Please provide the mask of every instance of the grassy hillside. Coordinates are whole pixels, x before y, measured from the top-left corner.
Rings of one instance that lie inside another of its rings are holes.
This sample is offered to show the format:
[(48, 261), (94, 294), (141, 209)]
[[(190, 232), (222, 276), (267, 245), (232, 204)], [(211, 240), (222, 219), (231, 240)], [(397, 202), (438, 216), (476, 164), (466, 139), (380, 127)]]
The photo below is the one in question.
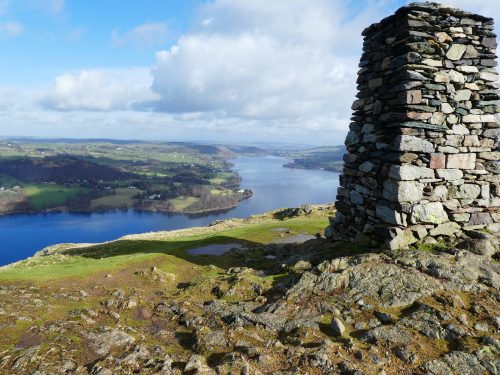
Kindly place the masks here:
[(93, 274), (100, 272), (113, 272), (137, 262), (150, 262), (166, 272), (174, 271), (172, 267), (200, 264), (213, 264), (223, 268), (240, 263), (238, 257), (234, 259), (230, 256), (199, 256), (189, 255), (186, 250), (212, 244), (234, 243), (252, 247), (257, 247), (277, 239), (298, 234), (314, 234), (322, 231), (328, 223), (325, 211), (318, 211), (306, 217), (294, 218), (284, 221), (274, 219), (270, 213), (252, 219), (227, 221), (215, 226), (129, 236), (107, 243), (82, 247), (70, 245), (55, 246), (58, 250), (55, 254), (30, 258), (5, 267), (0, 267), (0, 280), (5, 282), (14, 281), (32, 282), (62, 280), (67, 277), (76, 278), (91, 278)]

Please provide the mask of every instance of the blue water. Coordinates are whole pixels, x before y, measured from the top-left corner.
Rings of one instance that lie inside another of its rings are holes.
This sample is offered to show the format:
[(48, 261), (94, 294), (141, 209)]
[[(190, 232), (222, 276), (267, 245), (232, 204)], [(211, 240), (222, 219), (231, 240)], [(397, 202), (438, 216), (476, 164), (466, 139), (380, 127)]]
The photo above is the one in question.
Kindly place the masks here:
[(234, 217), (241, 218), (282, 207), (295, 207), (305, 203), (316, 204), (334, 202), (339, 173), (284, 168), (285, 159), (271, 156), (262, 157), (239, 157), (234, 161), (235, 167), (242, 177), (242, 188), (252, 189), (254, 193), (253, 197), (243, 202), (237, 207), (227, 212), (207, 215), (199, 217), (191, 217), (184, 215), (171, 215), (159, 213), (137, 212), (133, 210), (86, 214), (64, 213), (0, 216), (0, 266), (31, 256), (35, 252), (49, 245), (67, 242), (101, 242), (111, 240), (127, 234), (164, 230), (168, 230), (207, 225), (215, 220)]

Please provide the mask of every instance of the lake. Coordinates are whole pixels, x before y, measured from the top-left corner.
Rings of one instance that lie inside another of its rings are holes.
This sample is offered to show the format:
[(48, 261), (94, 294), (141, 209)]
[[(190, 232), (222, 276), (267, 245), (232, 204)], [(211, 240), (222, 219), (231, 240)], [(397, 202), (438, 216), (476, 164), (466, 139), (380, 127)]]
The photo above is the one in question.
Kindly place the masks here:
[(216, 220), (235, 217), (242, 218), (283, 207), (295, 207), (305, 204), (320, 204), (334, 201), (338, 184), (338, 173), (323, 171), (283, 168), (287, 160), (283, 158), (270, 156), (256, 157), (240, 156), (233, 161), (235, 168), (242, 177), (242, 188), (252, 189), (254, 193), (253, 197), (244, 201), (237, 207), (226, 212), (194, 217), (159, 213), (137, 212), (132, 210), (85, 214), (73, 213), (27, 214), (6, 216), (0, 217), (0, 266), (31, 256), (35, 252), (49, 245), (68, 242), (101, 242), (115, 239), (124, 235), (143, 232), (178, 229), (196, 226), (204, 226)]

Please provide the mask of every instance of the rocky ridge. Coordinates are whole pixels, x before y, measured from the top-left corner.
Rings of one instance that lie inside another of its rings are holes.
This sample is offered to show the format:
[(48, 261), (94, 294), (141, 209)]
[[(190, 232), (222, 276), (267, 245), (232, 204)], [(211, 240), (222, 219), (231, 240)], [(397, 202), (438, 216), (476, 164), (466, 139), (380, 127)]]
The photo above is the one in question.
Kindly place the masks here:
[[(182, 275), (167, 273), (153, 263), (134, 265), (122, 271), (113, 271), (87, 283), (67, 284), (47, 283), (28, 285), (5, 283), (0, 289), (0, 326), (5, 333), (0, 350), (0, 373), (5, 374), (266, 374), (497, 374), (500, 370), (500, 272), (498, 235), (472, 229), (447, 243), (395, 251), (367, 252), (348, 243), (333, 242), (320, 238), (300, 244), (271, 243), (254, 248), (231, 250), (240, 261), (240, 266), (225, 268), (209, 265), (198, 267), (187, 283), (181, 281)], [(11, 330), (13, 326), (25, 328), (16, 337)], [(272, 259), (264, 267), (262, 259)], [(286, 210), (294, 215), (301, 210)], [(282, 219), (283, 227), (291, 219)]]

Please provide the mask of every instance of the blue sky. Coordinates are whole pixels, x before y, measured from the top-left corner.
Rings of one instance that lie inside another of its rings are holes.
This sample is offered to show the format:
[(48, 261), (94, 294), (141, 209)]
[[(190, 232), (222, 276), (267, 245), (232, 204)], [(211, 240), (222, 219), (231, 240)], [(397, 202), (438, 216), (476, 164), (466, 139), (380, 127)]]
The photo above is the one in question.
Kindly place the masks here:
[[(319, 144), (342, 144), (349, 123), (350, 106), (355, 94), (355, 81), (362, 40), (360, 34), (364, 27), (392, 13), (407, 2), (399, 0), (237, 0), (0, 0), (0, 136), (75, 137), (106, 137), (110, 138), (239, 142), (265, 141)], [(465, 9), (496, 17), (499, 11), (495, 0), (453, 0), (447, 2)]]

